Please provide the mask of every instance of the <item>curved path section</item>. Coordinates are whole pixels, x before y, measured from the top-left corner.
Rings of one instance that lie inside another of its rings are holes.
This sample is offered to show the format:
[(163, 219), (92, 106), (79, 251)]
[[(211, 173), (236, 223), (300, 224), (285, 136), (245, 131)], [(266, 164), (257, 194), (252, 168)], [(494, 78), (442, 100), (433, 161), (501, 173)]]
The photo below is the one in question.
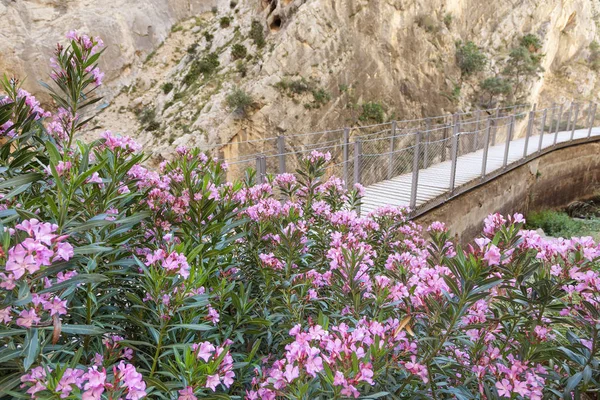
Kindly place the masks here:
[[(428, 142), (418, 142), (412, 156), (415, 158), (412, 171), (398, 176), (369, 185), (365, 189), (361, 213), (367, 213), (385, 205), (410, 206), (413, 210), (413, 218), (421, 215), (454, 197), (483, 184), (546, 153), (565, 147), (592, 141), (600, 140), (600, 128), (581, 128), (573, 123), (573, 129), (559, 131), (559, 125), (554, 129), (545, 124), (545, 111), (538, 133), (534, 135), (535, 112), (530, 112), (530, 122), (524, 121), (526, 132), (524, 137), (513, 139), (511, 137), (516, 125), (514, 117), (502, 141), (491, 137), (496, 133), (489, 123), (486, 128), (479, 131), (466, 133), (456, 132), (449, 146), (450, 159), (424, 167), (422, 159), (424, 155), (423, 147)], [(477, 138), (479, 132), (481, 146), (473, 145), (478, 150), (465, 152), (464, 148), (470, 148)], [(589, 117), (589, 123), (593, 123), (593, 117)]]

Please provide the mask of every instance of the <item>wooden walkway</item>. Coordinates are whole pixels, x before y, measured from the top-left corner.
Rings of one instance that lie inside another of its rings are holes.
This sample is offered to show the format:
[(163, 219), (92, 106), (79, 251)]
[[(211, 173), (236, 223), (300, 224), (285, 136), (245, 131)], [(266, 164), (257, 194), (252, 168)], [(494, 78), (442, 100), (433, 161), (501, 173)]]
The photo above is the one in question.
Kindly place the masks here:
[[(361, 213), (365, 215), (379, 207), (387, 205), (398, 206), (408, 206), (410, 202), (413, 173), (408, 173), (366, 187), (361, 209)], [(425, 169), (419, 169), (416, 202), (417, 209), (438, 198), (450, 194), (452, 162), (451, 160), (435, 164)], [(484, 150), (480, 150), (457, 157), (455, 180), (455, 188), (481, 179)], [(504, 168), (505, 142), (494, 146), (490, 146), (488, 150), (486, 168), (486, 176), (490, 175), (495, 176)], [(522, 137), (510, 141), (507, 165), (511, 164), (524, 159), (524, 147), (526, 139)], [(530, 136), (528, 143), (527, 156), (530, 157), (539, 150), (540, 135)], [(542, 139), (542, 150), (553, 147), (556, 133), (545, 133)], [(556, 139), (557, 144), (571, 142), (572, 131), (564, 131), (557, 134)], [(588, 138), (589, 129), (575, 130), (573, 140)], [(590, 136), (600, 136), (600, 128), (593, 128)]]

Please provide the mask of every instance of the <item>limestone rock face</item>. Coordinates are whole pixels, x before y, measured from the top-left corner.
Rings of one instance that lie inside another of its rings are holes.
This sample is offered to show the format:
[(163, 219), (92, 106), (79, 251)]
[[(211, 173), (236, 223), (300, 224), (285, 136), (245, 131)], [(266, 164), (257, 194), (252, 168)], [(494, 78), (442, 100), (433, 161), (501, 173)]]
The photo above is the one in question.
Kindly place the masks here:
[(113, 89), (129, 82), (136, 73), (134, 65), (140, 60), (144, 58), (164, 41), (177, 21), (209, 10), (216, 4), (216, 0), (104, 0), (100, 1), (86, 0), (0, 0), (0, 72), (27, 78), (25, 88), (34, 92), (39, 91), (38, 80), (48, 80), (48, 62), (56, 42), (64, 39), (64, 35), (72, 29), (102, 38), (108, 47), (100, 65), (106, 74), (106, 81), (113, 83), (108, 88)]
[[(543, 72), (527, 86), (528, 102), (544, 105), (553, 101), (598, 99), (598, 75), (589, 67), (590, 44), (598, 35), (596, 0), (522, 0), (517, 2), (469, 0), (193, 0), (161, 1), (157, 0), (53, 1), (49, 0), (21, 1), (0, 0), (0, 18), (11, 22), (0, 27), (0, 68), (28, 74), (32, 88), (34, 79), (45, 76), (44, 64), (54, 43), (69, 27), (101, 36), (109, 46), (104, 61), (111, 103), (97, 120), (101, 128), (136, 136), (150, 153), (165, 158), (179, 145), (211, 147), (234, 140), (251, 140), (282, 135), (291, 137), (296, 134), (361, 124), (362, 105), (370, 101), (381, 106), (387, 119), (412, 119), (474, 108), (479, 80), (499, 73), (510, 51), (524, 34), (535, 34), (542, 40)], [(463, 79), (455, 61), (458, 42), (474, 41), (489, 59), (487, 70), (469, 80)], [(243, 116), (228, 105), (227, 97), (236, 86), (252, 96), (254, 102)], [(218, 59), (218, 66), (209, 73), (189, 73), (210, 57)], [(291, 91), (281, 87), (286, 82), (307, 84)], [(234, 45), (243, 46), (248, 55), (233, 54)], [(256, 46), (260, 30), (265, 38), (265, 46)], [(227, 156), (238, 154), (228, 146), (222, 149)]]

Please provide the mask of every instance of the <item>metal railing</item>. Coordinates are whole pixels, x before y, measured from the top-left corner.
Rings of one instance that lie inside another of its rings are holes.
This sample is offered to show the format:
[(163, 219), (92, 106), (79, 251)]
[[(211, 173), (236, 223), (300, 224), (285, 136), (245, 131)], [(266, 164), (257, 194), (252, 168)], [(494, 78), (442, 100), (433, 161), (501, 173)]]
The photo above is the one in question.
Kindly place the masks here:
[[(220, 146), (221, 156), (229, 163), (229, 179), (238, 178), (247, 167), (255, 167), (259, 181), (265, 181), (267, 174), (294, 172), (302, 158), (314, 150), (331, 153), (332, 160), (326, 174), (342, 177), (350, 188), (355, 182), (367, 187), (380, 187), (384, 194), (388, 182), (401, 182), (400, 189), (387, 194), (393, 200), (405, 203), (418, 215), (442, 197), (446, 199), (457, 194), (457, 189), (474, 180), (479, 184), (498, 175), (508, 167), (525, 161), (553, 147), (581, 139), (582, 129), (587, 129), (586, 139), (591, 137), (592, 127), (596, 126), (596, 103), (583, 104), (573, 102), (540, 109), (523, 105), (459, 113), (442, 116), (309, 133), (271, 137), (263, 139), (231, 142)], [(437, 169), (439, 174), (430, 174)]]

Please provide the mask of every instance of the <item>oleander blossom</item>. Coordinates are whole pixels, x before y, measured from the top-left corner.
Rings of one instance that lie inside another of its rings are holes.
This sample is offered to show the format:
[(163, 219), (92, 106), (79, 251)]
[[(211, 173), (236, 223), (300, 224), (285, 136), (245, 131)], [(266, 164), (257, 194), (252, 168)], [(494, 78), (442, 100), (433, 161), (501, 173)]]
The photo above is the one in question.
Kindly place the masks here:
[[(215, 346), (209, 342), (193, 343), (191, 348), (198, 360), (214, 366), (214, 373), (207, 376), (204, 386), (214, 392), (220, 384), (226, 388), (229, 388), (233, 384), (235, 376), (233, 369), (233, 359), (228, 349), (221, 346)], [(226, 341), (230, 344), (232, 342)]]

